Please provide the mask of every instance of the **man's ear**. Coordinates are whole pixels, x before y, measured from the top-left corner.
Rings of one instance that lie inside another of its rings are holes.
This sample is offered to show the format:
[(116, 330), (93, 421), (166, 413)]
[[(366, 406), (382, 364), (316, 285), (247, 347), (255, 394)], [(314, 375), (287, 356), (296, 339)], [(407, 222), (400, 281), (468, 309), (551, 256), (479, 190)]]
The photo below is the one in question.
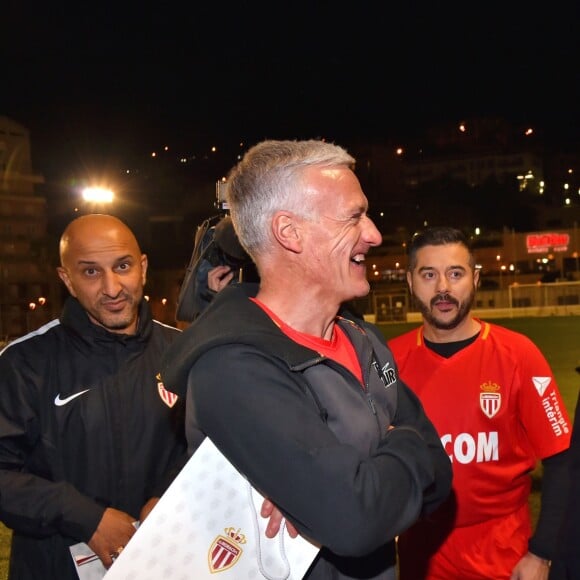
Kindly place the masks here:
[(301, 221), (294, 213), (286, 211), (279, 211), (274, 214), (272, 221), (272, 233), (277, 242), (284, 248), (295, 253), (302, 253)]
[(67, 271), (65, 267), (59, 266), (57, 270), (58, 275), (63, 282), (67, 288), (70, 294), (74, 297), (76, 297), (75, 291)]
[(412, 273), (408, 271), (406, 273), (406, 279), (411, 293), (411, 295), (413, 290), (412, 283)]
[(478, 268), (477, 267), (474, 271), (473, 275), (474, 283), (474, 287), (476, 290), (479, 286), (480, 280), (480, 269)]
[(146, 283), (146, 277), (148, 266), (148, 259), (146, 254), (142, 254), (140, 259), (142, 271), (142, 283), (144, 287)]

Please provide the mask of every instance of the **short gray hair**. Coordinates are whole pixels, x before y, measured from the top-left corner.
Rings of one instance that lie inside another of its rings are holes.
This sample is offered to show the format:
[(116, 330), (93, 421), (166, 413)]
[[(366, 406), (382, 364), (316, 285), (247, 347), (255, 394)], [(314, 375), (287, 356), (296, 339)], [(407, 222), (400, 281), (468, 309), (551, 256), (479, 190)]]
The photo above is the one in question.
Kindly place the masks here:
[(301, 186), (304, 170), (313, 166), (332, 167), (345, 166), (354, 170), (355, 159), (344, 149), (337, 145), (319, 140), (265, 140), (250, 148), (239, 163), (230, 172), (226, 181), (226, 196), (235, 230), (242, 245), (252, 257), (267, 248), (270, 243), (269, 221), (276, 211), (287, 210), (302, 216), (308, 216), (311, 209), (309, 201), (305, 196)]

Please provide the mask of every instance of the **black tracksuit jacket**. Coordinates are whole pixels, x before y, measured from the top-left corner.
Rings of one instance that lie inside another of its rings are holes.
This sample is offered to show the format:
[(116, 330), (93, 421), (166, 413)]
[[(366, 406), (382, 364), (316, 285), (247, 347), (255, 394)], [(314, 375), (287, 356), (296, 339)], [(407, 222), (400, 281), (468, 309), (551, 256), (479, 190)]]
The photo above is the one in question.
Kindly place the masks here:
[[(395, 577), (395, 536), (412, 524), (421, 514), (435, 508), (449, 494), (452, 476), (451, 465), (436, 432), (415, 395), (399, 380), (392, 355), (376, 328), (363, 322), (358, 324), (345, 318), (338, 320), (355, 347), (363, 371), (364, 386), (345, 367), (289, 339), (260, 307), (249, 300), (246, 293), (256, 292), (249, 284), (227, 287), (188, 329), (173, 343), (164, 359), (162, 377), (171, 390), (187, 397), (186, 430), (192, 452), (206, 434), (263, 495), (273, 500), (301, 533), (324, 546), (305, 578), (309, 580), (346, 579), (387, 580)], [(391, 423), (396, 429), (386, 432)]]
[(11, 580), (65, 580), (77, 578), (68, 546), (91, 538), (107, 506), (127, 512), (138, 520), (141, 507), (152, 497), (161, 495), (183, 461), (186, 447), (183, 429), (184, 403), (181, 398), (171, 407), (163, 401), (164, 390), (158, 377), (161, 356), (180, 331), (153, 321), (146, 301), (141, 304), (138, 332), (135, 336), (113, 334), (91, 323), (86, 313), (74, 298), (68, 298), (60, 318), (8, 345), (0, 355), (0, 520), (14, 531), (9, 576)]

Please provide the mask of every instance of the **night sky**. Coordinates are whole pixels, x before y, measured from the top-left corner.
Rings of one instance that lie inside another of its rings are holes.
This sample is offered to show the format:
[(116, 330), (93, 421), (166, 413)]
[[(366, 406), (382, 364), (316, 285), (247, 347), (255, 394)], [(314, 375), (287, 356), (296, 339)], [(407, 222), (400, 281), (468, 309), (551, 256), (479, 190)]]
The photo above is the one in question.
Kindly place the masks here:
[(168, 2), (155, 4), (123, 2), (27, 3), (10, 0), (2, 15), (0, 113), (30, 128), (34, 170), (50, 176), (140, 155), (167, 145), (180, 154), (268, 138), (323, 137), (343, 145), (353, 139), (391, 139), (423, 131), (430, 125), (477, 116), (494, 116), (542, 127), (547, 136), (569, 141), (577, 139), (579, 91), (578, 2), (550, 2), (536, 6), (528, 2), (280, 2)]

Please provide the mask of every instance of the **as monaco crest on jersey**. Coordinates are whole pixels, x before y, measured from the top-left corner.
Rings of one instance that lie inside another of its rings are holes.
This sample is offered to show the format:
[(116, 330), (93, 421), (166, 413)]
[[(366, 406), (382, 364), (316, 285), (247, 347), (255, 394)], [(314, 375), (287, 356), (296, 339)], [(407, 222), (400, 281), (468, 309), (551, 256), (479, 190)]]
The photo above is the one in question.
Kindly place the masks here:
[(490, 380), (480, 386), (482, 393), (480, 393), (480, 408), (487, 417), (491, 419), (499, 412), (501, 405), (501, 395), (499, 392), (500, 386)]
[(162, 400), (168, 407), (172, 408), (178, 400), (178, 395), (166, 390), (162, 381), (159, 373), (156, 376), (157, 382), (158, 392)]
[(208, 564), (211, 574), (224, 571), (233, 567), (238, 561), (243, 552), (241, 545), (246, 543), (245, 535), (240, 532), (240, 529), (235, 529), (231, 527), (224, 529), (225, 535), (220, 535), (216, 537), (212, 543), (208, 553)]

